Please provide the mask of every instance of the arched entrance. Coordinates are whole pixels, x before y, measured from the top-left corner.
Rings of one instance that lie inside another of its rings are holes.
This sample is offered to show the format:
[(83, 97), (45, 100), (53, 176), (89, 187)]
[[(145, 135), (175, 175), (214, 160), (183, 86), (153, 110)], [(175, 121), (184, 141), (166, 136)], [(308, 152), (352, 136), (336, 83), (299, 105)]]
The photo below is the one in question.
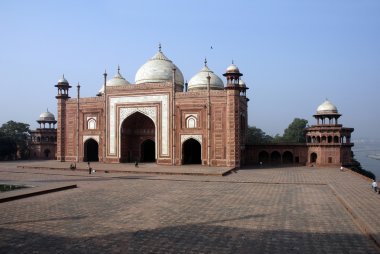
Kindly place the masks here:
[(88, 139), (84, 144), (84, 161), (99, 161), (98, 152), (98, 142), (93, 139)]
[(190, 138), (183, 143), (182, 148), (182, 152), (183, 164), (201, 164), (201, 145), (199, 142), (192, 138)]
[(259, 162), (263, 163), (265, 164), (269, 162), (269, 153), (265, 151), (261, 151), (259, 154), (258, 159), (259, 157)]
[(155, 142), (149, 139), (148, 139), (141, 143), (141, 162), (155, 162)]
[(293, 163), (293, 154), (289, 151), (285, 151), (283, 154), (283, 163), (285, 164), (289, 164)]
[(271, 154), (271, 163), (274, 164), (281, 164), (281, 154), (277, 151), (273, 151)]
[(50, 150), (49, 149), (45, 149), (44, 151), (45, 159), (48, 159), (49, 158)]
[(310, 158), (310, 162), (312, 163), (316, 163), (317, 159), (317, 154), (315, 153), (311, 153)]
[(121, 149), (120, 158), (120, 162), (133, 162), (137, 161), (139, 162), (143, 160), (155, 161), (155, 125), (153, 121), (148, 117), (140, 112), (136, 112), (128, 117), (124, 120), (121, 126), (120, 135), (120, 143)]

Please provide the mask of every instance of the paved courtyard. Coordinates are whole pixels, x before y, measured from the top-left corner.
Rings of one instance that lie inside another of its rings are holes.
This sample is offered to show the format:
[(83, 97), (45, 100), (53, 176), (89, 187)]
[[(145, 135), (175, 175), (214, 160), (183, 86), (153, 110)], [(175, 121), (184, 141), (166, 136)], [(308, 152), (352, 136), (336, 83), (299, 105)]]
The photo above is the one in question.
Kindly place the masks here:
[(372, 191), (368, 180), (348, 171), (342, 172), (338, 169), (295, 167), (240, 170), (227, 176), (211, 176), (135, 174), (116, 171), (109, 173), (98, 172), (90, 175), (84, 171), (17, 168), (20, 163), (0, 163), (0, 182), (28, 184), (34, 186), (47, 186), (55, 184), (77, 184), (78, 188), (26, 198), (0, 204), (0, 253), (380, 253), (376, 243), (380, 238), (380, 196)]

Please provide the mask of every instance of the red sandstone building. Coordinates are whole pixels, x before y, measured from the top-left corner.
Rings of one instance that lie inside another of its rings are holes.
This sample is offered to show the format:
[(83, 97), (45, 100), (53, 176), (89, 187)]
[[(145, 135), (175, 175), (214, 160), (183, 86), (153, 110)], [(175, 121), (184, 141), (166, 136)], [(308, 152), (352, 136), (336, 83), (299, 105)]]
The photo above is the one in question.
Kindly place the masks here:
[[(158, 52), (137, 71), (134, 84), (129, 83), (120, 73), (120, 67), (114, 77), (109, 80), (104, 72), (104, 84), (96, 97), (80, 98), (80, 88), (78, 84), (75, 98), (69, 97), (70, 83), (63, 77), (56, 85), (58, 91), (57, 157), (57, 161), (99, 161), (109, 163), (134, 162), (152, 162), (167, 165), (200, 164), (204, 165), (238, 167), (247, 164), (257, 164), (261, 162), (276, 164), (290, 163), (295, 164), (335, 165), (348, 164), (351, 160), (351, 150), (350, 135), (353, 129), (343, 127), (336, 122), (339, 116), (335, 106), (328, 102), (322, 103), (315, 116), (319, 122), (306, 130), (307, 144), (295, 145), (249, 146), (245, 145), (247, 125), (247, 109), (246, 85), (241, 79), (242, 74), (236, 65), (231, 64), (223, 75), (226, 79), (226, 83), (208, 68), (206, 60), (202, 69), (186, 83), (179, 68), (163, 54), (160, 47)], [(330, 119), (327, 124), (324, 119)]]

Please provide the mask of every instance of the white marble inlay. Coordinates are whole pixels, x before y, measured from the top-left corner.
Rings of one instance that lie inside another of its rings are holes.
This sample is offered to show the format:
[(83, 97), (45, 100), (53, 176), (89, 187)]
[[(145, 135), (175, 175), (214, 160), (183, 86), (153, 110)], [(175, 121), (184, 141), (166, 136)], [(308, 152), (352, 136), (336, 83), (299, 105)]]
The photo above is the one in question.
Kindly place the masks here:
[(202, 135), (193, 135), (189, 134), (191, 135), (181, 135), (181, 144), (182, 144), (187, 140), (191, 138), (195, 139), (196, 140), (202, 145)]
[(84, 135), (83, 138), (83, 143), (84, 143), (89, 139), (93, 139), (98, 142), (99, 145), (99, 137), (98, 135), (94, 136), (96, 135)]
[[(123, 104), (119, 106), (120, 112), (120, 121), (123, 113), (125, 115), (124, 119), (129, 115), (137, 111), (142, 113), (152, 119), (156, 125), (156, 141), (161, 133), (161, 155), (169, 155), (169, 97), (166, 93), (161, 95), (130, 96), (122, 97), (110, 97), (109, 100), (109, 148), (110, 154), (117, 155), (117, 146), (119, 142), (116, 139), (116, 134), (120, 132), (120, 128), (121, 120), (118, 125), (117, 120), (117, 114), (116, 110), (118, 104)], [(153, 112), (152, 108), (156, 107), (147, 107), (146, 104), (150, 103), (161, 103), (161, 129), (157, 129), (157, 112)], [(124, 104), (128, 103), (134, 103), (133, 107), (129, 107)], [(136, 107), (136, 103), (145, 104), (141, 107)]]

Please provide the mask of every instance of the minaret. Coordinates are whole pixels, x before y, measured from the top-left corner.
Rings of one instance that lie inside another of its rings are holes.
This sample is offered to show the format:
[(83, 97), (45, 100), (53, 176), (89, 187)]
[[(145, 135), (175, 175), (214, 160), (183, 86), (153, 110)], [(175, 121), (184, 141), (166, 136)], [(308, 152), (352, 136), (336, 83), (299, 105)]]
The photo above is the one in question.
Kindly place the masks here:
[(72, 88), (71, 87), (68, 82), (63, 75), (63, 76), (58, 82), (55, 86), (58, 90), (58, 94), (57, 94), (56, 98), (58, 102), (57, 109), (58, 116), (57, 133), (57, 160), (60, 161), (65, 161), (65, 157), (66, 129), (66, 103), (69, 98), (69, 88)]
[(225, 88), (227, 91), (227, 115), (226, 119), (227, 123), (227, 151), (226, 156), (227, 162), (227, 166), (239, 168), (240, 166), (241, 153), (240, 146), (240, 93), (239, 78), (243, 75), (236, 66), (232, 63), (227, 69), (223, 76), (225, 76), (227, 80), (227, 84)]

